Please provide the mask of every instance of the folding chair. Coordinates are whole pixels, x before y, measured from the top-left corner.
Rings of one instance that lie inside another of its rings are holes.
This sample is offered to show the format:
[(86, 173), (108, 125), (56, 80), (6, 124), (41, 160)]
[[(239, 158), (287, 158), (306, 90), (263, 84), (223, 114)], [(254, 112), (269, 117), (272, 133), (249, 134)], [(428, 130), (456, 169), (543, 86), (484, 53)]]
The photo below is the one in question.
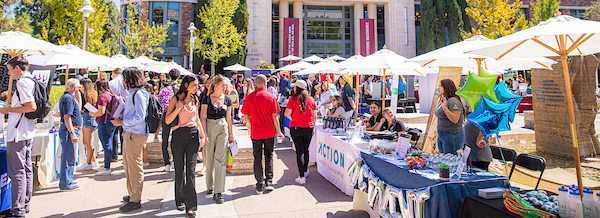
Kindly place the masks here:
[(530, 170), (536, 171), (540, 171), (540, 174), (537, 183), (535, 187), (535, 190), (537, 190), (543, 174), (546, 164), (546, 160), (542, 157), (534, 155), (522, 153), (523, 154), (518, 155), (516, 159), (514, 161), (509, 176), (509, 181), (511, 177), (516, 164), (517, 165), (523, 167)]

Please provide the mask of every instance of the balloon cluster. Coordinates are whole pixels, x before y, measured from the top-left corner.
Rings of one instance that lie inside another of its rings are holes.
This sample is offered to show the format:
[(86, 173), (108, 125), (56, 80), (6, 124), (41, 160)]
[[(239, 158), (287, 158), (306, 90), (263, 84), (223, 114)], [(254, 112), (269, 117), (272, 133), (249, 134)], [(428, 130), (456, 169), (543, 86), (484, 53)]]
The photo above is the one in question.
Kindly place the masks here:
[(456, 94), (466, 100), (474, 111), (465, 118), (477, 126), (485, 137), (503, 131), (511, 130), (510, 124), (514, 121), (516, 110), (523, 96), (514, 94), (506, 88), (506, 84), (502, 81), (496, 85), (497, 75), (490, 74), (482, 70), (482, 76), (478, 76), (471, 72), (469, 72), (467, 81), (464, 85)]
[(379, 207), (379, 213), (381, 217), (423, 217), (422, 211), (423, 205), (430, 197), (429, 190), (403, 190), (387, 184), (376, 176), (370, 169), (361, 157), (360, 157), (351, 164), (347, 174), (351, 179), (351, 185), (357, 187), (359, 190), (367, 193), (367, 204), (373, 209)]

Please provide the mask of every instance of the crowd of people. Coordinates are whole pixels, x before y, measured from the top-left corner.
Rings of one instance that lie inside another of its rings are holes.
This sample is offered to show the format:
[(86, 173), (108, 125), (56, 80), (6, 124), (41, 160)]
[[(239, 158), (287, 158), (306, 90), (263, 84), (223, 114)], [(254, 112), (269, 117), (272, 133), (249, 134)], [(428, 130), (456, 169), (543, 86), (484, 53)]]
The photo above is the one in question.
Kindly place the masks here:
[[(179, 71), (173, 70), (166, 75), (161, 73), (157, 81), (153, 75), (134, 67), (115, 69), (108, 80), (106, 73), (93, 82), (84, 71), (65, 82), (65, 91), (50, 116), (60, 117), (61, 122), (58, 130), (62, 149), (59, 186), (61, 191), (74, 191), (80, 189), (73, 177), (75, 171), (96, 170), (95, 176), (112, 176), (111, 163), (118, 161), (121, 154), (126, 178), (127, 195), (122, 198), (125, 203), (119, 210), (126, 213), (140, 208), (144, 181), (144, 167), (149, 165), (146, 148), (147, 138), (153, 136), (155, 142), (161, 143), (164, 171), (169, 172), (174, 169), (175, 201), (177, 208), (194, 218), (197, 207), (195, 178), (200, 175), (205, 177), (207, 193), (213, 196), (214, 203), (224, 203), (225, 181), (229, 145), (235, 141), (232, 126), (236, 122), (246, 125), (252, 142), (254, 161), (255, 190), (258, 194), (274, 190), (273, 181), (273, 156), (275, 140), (284, 139), (279, 113), (290, 118), (290, 133), (295, 146), (298, 173), (297, 184), (306, 184), (308, 175), (309, 148), (317, 117), (336, 116), (348, 119), (353, 117), (359, 106), (355, 104), (355, 98), (372, 97), (374, 77), (365, 77), (357, 97), (351, 83), (356, 85), (355, 79), (343, 73), (334, 83), (333, 77), (299, 77), (283, 72), (257, 76), (253, 79), (236, 74), (231, 77), (220, 75), (209, 77), (205, 74), (181, 76)], [(8, 61), (9, 75), (17, 79), (16, 92), (12, 97), (11, 105), (0, 109), (0, 113), (8, 114), (7, 147), (8, 174), (13, 182), (11, 216), (24, 216), (29, 210), (33, 181), (31, 158), (31, 149), (35, 132), (35, 120), (26, 118), (23, 114), (35, 111), (34, 82), (28, 70), (28, 61), (20, 55)], [(477, 128), (468, 122), (463, 125), (465, 116), (461, 102), (455, 95), (456, 89), (453, 83), (443, 80), (438, 88), (442, 98), (441, 105), (437, 109), (440, 151), (454, 153), (463, 142), (481, 148), (486, 144)], [(366, 131), (378, 131), (407, 132), (407, 127), (395, 115), (391, 108), (380, 105), (379, 101), (372, 101), (369, 108), (371, 116), (365, 120)], [(98, 166), (93, 137), (96, 130), (104, 155), (104, 165)], [(75, 166), (79, 142), (83, 143), (86, 152), (81, 165)], [(160, 107), (160, 122), (155, 125), (153, 118)], [(201, 159), (204, 168), (197, 170), (196, 165)], [(488, 161), (483, 155), (474, 162)], [(281, 102), (286, 110), (281, 111)]]

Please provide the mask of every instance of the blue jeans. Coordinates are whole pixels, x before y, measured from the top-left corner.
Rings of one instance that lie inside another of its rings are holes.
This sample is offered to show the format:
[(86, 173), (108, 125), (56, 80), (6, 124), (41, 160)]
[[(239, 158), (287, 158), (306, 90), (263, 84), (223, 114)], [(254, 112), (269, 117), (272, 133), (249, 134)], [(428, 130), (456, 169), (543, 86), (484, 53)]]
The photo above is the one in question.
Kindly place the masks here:
[(98, 135), (104, 150), (104, 168), (106, 169), (110, 169), (111, 161), (113, 154), (113, 134), (115, 127), (110, 120), (114, 120), (113, 119), (109, 117), (108, 119), (98, 122)]
[(454, 132), (442, 131), (438, 130), (438, 140), (437, 138), (438, 148), (441, 154), (442, 153), (448, 153), (457, 154), (457, 150), (461, 148), (463, 146), (464, 136), (464, 130), (458, 131), (459, 132)]
[[(72, 184), (73, 178), (76, 162), (75, 156), (76, 150), (78, 146), (78, 143), (71, 143), (71, 135), (68, 131), (65, 125), (61, 125), (59, 131), (59, 135), (62, 147), (61, 161), (61, 165), (59, 179), (59, 188), (62, 189), (69, 188)], [(76, 135), (79, 136), (79, 129), (73, 128)]]

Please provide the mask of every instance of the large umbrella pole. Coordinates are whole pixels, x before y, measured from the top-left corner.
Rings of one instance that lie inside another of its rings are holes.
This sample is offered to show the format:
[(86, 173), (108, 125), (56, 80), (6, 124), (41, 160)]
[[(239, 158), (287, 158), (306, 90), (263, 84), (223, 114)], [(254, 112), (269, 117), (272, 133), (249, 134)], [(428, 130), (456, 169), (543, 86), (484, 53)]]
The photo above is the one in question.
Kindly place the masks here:
[[(10, 106), (11, 102), (12, 95), (12, 91), (13, 77), (11, 76), (9, 76), (9, 80), (8, 91), (7, 105)], [(20, 55), (26, 52), (26, 50), (21, 50), (7, 49), (3, 49), (4, 51), (8, 53), (9, 56), (14, 57), (18, 55)]]
[(386, 96), (385, 97), (386, 92), (385, 94), (386, 88), (386, 69), (383, 69), (383, 85), (382, 104), (382, 108), (385, 108), (385, 102)]
[(360, 80), (360, 76), (357, 71), (356, 77), (355, 92), (356, 92), (355, 97), (355, 114), (356, 112), (355, 119), (357, 123), (358, 121), (359, 107), (358, 102), (359, 104), (358, 98), (359, 100), (359, 96), (358, 85)]
[(65, 87), (68, 79), (69, 71), (69, 65), (66, 65), (66, 69), (65, 78), (64, 83), (65, 81)]
[(481, 76), (481, 64), (483, 60), (483, 58), (474, 58), (477, 62), (477, 70), (478, 74), (476, 75)]
[(579, 151), (575, 120), (574, 111), (573, 99), (572, 94), (570, 77), (568, 65), (566, 42), (566, 36), (560, 35), (559, 38), (560, 38), (559, 42), (560, 54), (562, 62), (563, 71), (567, 96), (568, 112), (569, 112), (570, 124), (574, 154), (576, 169), (577, 178), (580, 195), (580, 197), (583, 197), (583, 190), (582, 179), (580, 158)]

